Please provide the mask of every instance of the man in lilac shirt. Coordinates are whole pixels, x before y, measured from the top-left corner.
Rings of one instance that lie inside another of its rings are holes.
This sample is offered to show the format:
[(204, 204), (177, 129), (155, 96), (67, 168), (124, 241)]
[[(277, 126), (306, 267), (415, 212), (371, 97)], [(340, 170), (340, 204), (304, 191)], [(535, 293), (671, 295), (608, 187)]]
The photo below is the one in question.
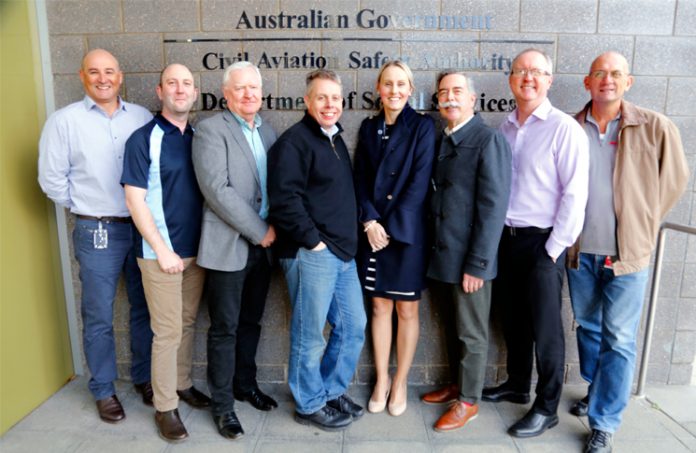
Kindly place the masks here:
[(535, 401), (528, 413), (507, 431), (515, 437), (536, 437), (558, 423), (557, 409), (561, 393), (564, 374), (564, 335), (561, 314), (561, 295), (565, 250), (572, 245), (582, 229), (587, 195), (589, 155), (588, 140), (582, 128), (568, 115), (553, 107), (546, 96), (553, 80), (551, 58), (537, 49), (526, 49), (513, 60), (509, 83), (518, 106), (499, 127), (512, 149), (512, 175), (511, 194), (499, 250), (499, 269), (493, 292), (494, 302), (502, 307), (504, 336), (507, 348), (507, 381), (498, 387), (483, 389), (483, 399), (491, 402), (506, 401), (523, 404), (528, 403), (533, 360), (535, 356), (538, 376)]

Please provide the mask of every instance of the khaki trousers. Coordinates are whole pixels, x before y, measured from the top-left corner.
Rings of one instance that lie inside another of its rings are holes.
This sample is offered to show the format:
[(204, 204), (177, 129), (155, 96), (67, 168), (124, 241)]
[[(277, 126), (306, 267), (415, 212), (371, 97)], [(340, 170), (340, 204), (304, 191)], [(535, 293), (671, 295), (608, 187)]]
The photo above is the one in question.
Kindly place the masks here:
[(151, 327), (154, 334), (152, 348), (152, 382), (155, 409), (162, 412), (178, 408), (178, 397), (176, 391), (188, 389), (192, 386), (191, 373), (194, 333), (194, 327), (203, 290), (205, 271), (196, 264), (194, 257), (184, 259), (185, 268), (183, 273), (167, 274), (160, 269), (157, 260), (138, 258), (138, 264), (141, 270), (143, 285), (151, 320)]

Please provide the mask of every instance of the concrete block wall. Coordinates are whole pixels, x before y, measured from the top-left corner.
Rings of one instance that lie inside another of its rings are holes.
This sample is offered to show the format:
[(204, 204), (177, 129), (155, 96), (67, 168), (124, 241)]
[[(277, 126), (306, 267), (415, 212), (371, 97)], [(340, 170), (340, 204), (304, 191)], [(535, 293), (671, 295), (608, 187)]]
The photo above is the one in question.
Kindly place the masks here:
[[(382, 57), (407, 58), (416, 76), (415, 106), (428, 111), (438, 70), (454, 66), (470, 70), (477, 84), (483, 118), (492, 125), (500, 124), (510, 107), (506, 65), (517, 52), (528, 47), (542, 48), (554, 58), (555, 79), (549, 96), (554, 105), (572, 114), (589, 100), (581, 84), (593, 57), (610, 48), (626, 54), (636, 81), (627, 99), (671, 116), (680, 129), (693, 177), (686, 193), (667, 219), (696, 226), (696, 29), (696, 2), (690, 0), (364, 0), (348, 1), (326, 0), (46, 0), (48, 30), (56, 109), (83, 98), (83, 91), (76, 74), (85, 51), (102, 46), (116, 55), (125, 74), (122, 96), (155, 112), (159, 106), (154, 90), (160, 70), (170, 62), (184, 63), (192, 70), (202, 94), (193, 121), (220, 111), (210, 109), (214, 99), (221, 99), (222, 66), (241, 53), (257, 64), (266, 56), (270, 64), (261, 66), (265, 94), (292, 99), (292, 106), (271, 103), (261, 115), (280, 132), (302, 117), (302, 106), (295, 103), (304, 91), (304, 76), (311, 68), (274, 68), (272, 57), (297, 56), (323, 57), (343, 77), (346, 100), (355, 92), (342, 118), (349, 147), (353, 147), (360, 121), (372, 112), (370, 108), (376, 73)], [(685, 384), (693, 381), (696, 350), (696, 238), (669, 232), (648, 381), (655, 383)], [(287, 376), (289, 308), (287, 292), (281, 273), (276, 271), (267, 303), (262, 338), (258, 354), (259, 378), (262, 382), (284, 382)], [(421, 304), (421, 336), (410, 378), (413, 383), (435, 383), (448, 379), (442, 332), (437, 313), (431, 312), (428, 293)], [(311, 11), (329, 18), (328, 28), (292, 28), (256, 28), (254, 16), (311, 15)], [(115, 309), (120, 375), (128, 378), (129, 350), (127, 329), (128, 307), (124, 291), (120, 291)], [(505, 378), (505, 351), (494, 311), (487, 378), (489, 384)], [(572, 316), (566, 291), (564, 296), (567, 354), (567, 382), (580, 382)], [(204, 304), (197, 322), (194, 377), (205, 380), (205, 333), (209, 322)], [(373, 376), (369, 335), (355, 381), (368, 384)], [(428, 24), (423, 16), (453, 16), (464, 22), (465, 28), (443, 30)], [(73, 282), (79, 299), (77, 264), (73, 262)]]

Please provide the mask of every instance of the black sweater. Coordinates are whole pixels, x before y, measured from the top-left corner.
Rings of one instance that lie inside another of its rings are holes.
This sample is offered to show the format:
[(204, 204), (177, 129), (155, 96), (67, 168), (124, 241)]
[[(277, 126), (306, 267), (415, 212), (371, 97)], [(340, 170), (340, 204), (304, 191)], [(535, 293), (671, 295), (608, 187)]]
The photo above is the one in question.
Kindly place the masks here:
[(294, 258), (299, 247), (313, 248), (322, 240), (331, 252), (344, 261), (349, 261), (355, 256), (357, 249), (357, 213), (350, 158), (345, 144), (340, 135), (342, 128), (338, 125), (339, 131), (331, 140), (321, 131), (321, 127), (311, 115), (306, 112), (303, 119), (285, 131), (268, 152), (268, 193), (270, 206), (269, 222), (277, 228), (276, 252), (280, 258)]

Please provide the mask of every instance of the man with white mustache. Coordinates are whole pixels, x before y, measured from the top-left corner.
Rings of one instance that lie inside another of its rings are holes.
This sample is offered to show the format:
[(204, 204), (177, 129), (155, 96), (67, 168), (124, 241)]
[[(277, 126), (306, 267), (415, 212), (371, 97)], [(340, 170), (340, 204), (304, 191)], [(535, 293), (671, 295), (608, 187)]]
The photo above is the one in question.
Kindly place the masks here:
[[(307, 75), (307, 85), (304, 100), (308, 110), (302, 120), (289, 128), (270, 149), (268, 156), (268, 191), (270, 203), (269, 219), (278, 229), (276, 250), (286, 277), (292, 308), (288, 382), (296, 403), (295, 421), (329, 431), (343, 430), (365, 412), (345, 394), (354, 374), (363, 344), (366, 316), (354, 258), (358, 249), (357, 211), (350, 157), (341, 135), (342, 128), (338, 122), (341, 115), (343, 98), (340, 79), (334, 71), (316, 70)], [(332, 329), (327, 344), (322, 334), (327, 320)]]
[(431, 200), (431, 213), (434, 237), (427, 277), (443, 283), (434, 300), (441, 314), (440, 319), (444, 321), (452, 383), (445, 387), (426, 394), (421, 399), (429, 404), (453, 403), (435, 424), (434, 430), (444, 432), (460, 428), (477, 416), (487, 366), (488, 333), (492, 280), (496, 276), (498, 247), (509, 199), (511, 171), (511, 152), (506, 140), (500, 132), (486, 125), (478, 114), (473, 113), (476, 97), (473, 82), (465, 73), (444, 70), (438, 77), (438, 95), (440, 115), (448, 122), (440, 142), (433, 178), (434, 190)]
[(499, 249), (499, 267), (493, 290), (493, 301), (502, 307), (504, 336), (507, 349), (507, 381), (498, 387), (483, 389), (483, 399), (490, 402), (508, 401), (520, 404), (528, 403), (532, 368), (535, 356), (538, 376), (535, 401), (528, 413), (507, 431), (514, 437), (535, 437), (558, 424), (557, 410), (563, 385), (565, 353), (564, 334), (561, 316), (561, 292), (566, 248), (574, 243), (582, 228), (588, 189), (589, 150), (587, 137), (582, 128), (568, 115), (553, 107), (546, 96), (553, 80), (551, 59), (542, 50), (526, 49), (513, 60), (509, 83), (518, 106), (499, 127), (512, 149), (512, 178), (510, 199)]

